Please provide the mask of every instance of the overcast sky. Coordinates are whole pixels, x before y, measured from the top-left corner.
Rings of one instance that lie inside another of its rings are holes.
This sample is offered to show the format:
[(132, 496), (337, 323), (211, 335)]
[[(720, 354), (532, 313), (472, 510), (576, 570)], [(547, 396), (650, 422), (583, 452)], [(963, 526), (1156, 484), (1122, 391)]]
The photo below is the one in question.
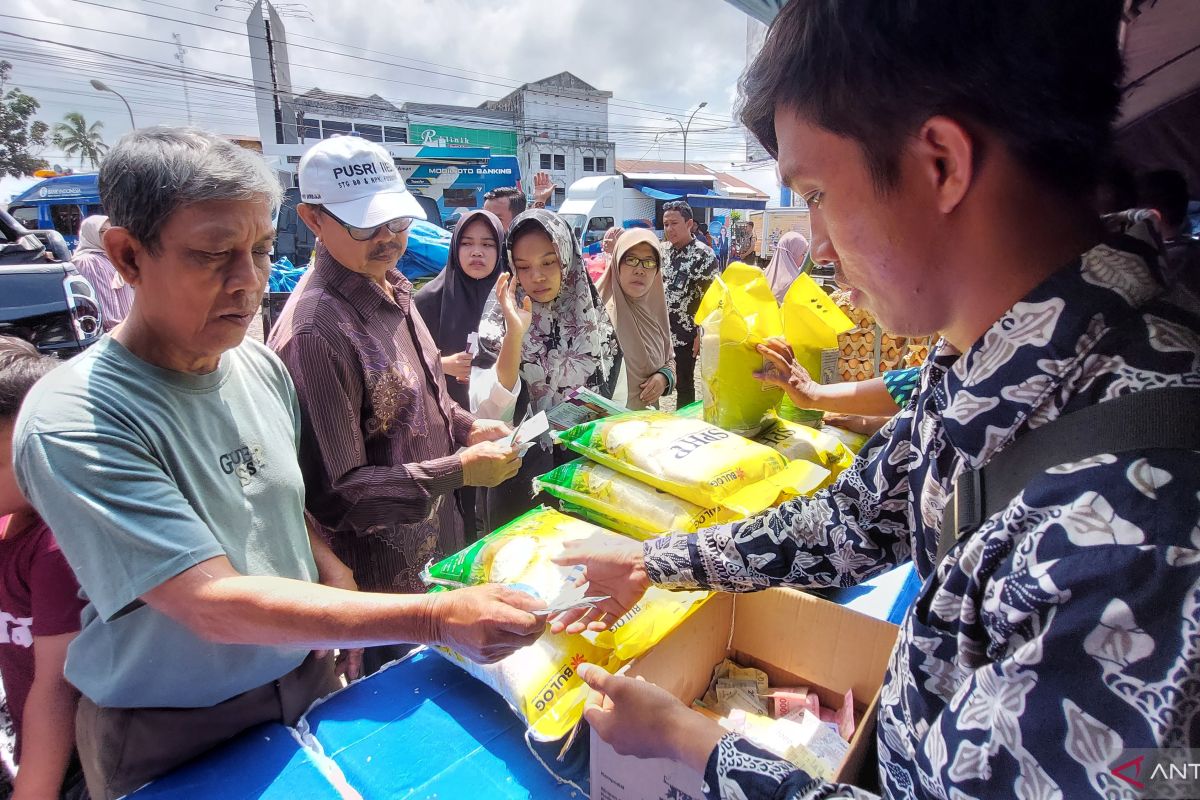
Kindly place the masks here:
[[(313, 18), (285, 17), (294, 87), (299, 92), (312, 87), (358, 95), (378, 94), (397, 105), (410, 101), (473, 105), (505, 94), (517, 85), (566, 70), (615, 95), (610, 103), (610, 127), (620, 158), (681, 158), (679, 127), (664, 117), (689, 113), (701, 100), (709, 103), (692, 124), (688, 142), (689, 159), (723, 169), (745, 159), (741, 132), (728, 129), (738, 76), (745, 66), (746, 16), (722, 0), (504, 0), (341, 0), (303, 5)], [(40, 99), (42, 119), (52, 124), (70, 110), (104, 123), (104, 137), (110, 143), (130, 128), (128, 115), (117, 96), (92, 90), (88, 80), (98, 77), (128, 98), (138, 124), (187, 122), (182, 79), (167, 70), (178, 67), (172, 33), (181, 34), (187, 69), (198, 72), (187, 81), (193, 122), (221, 133), (257, 135), (245, 25), (248, 8), (243, 0), (185, 0), (8, 0), (0, 11), (0, 58), (14, 63), (13, 83)]]

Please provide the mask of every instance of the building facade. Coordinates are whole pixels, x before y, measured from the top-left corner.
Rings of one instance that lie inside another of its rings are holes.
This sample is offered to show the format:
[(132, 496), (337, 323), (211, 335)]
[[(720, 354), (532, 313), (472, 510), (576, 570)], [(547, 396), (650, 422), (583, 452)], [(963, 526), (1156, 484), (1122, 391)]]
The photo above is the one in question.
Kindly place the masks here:
[(450, 147), (488, 147), (495, 156), (516, 156), (518, 152), (518, 138), (513, 112), (461, 106), (408, 102), (404, 107), (408, 120), (408, 136), (410, 142), (427, 146)]
[(293, 102), (296, 112), (299, 144), (309, 144), (338, 135), (356, 135), (373, 142), (384, 144), (408, 144), (408, 120), (404, 111), (376, 94), (362, 97), (333, 93), (314, 88), (294, 98)]
[(530, 177), (538, 172), (548, 172), (556, 187), (552, 205), (557, 208), (565, 197), (566, 189), (578, 179), (616, 173), (615, 143), (610, 140), (608, 106), (613, 93), (596, 89), (567, 71), (521, 86), (500, 100), (484, 102), (479, 109), (512, 113), (517, 136), (517, 152), (522, 174)]

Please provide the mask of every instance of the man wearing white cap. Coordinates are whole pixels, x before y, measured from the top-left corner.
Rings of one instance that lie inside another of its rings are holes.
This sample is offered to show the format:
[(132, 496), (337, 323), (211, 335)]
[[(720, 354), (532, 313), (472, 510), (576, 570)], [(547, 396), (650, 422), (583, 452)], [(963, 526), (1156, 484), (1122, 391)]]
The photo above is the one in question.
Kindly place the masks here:
[[(412, 303), (412, 285), (394, 268), (405, 249), (412, 219), (425, 217), (397, 171), (390, 155), (379, 145), (350, 136), (327, 139), (313, 146), (299, 162), (300, 217), (319, 238), (314, 268), (299, 283), (271, 334), (270, 346), (281, 356), (295, 381), (302, 413), (300, 460), (306, 486), (308, 511), (326, 529), (332, 549), (352, 570), (359, 587), (366, 591), (423, 592), (419, 574), (424, 565), (464, 546), (462, 521), (454, 491), (464, 486), (495, 486), (515, 474), (521, 462), (512, 448), (497, 441), (511, 432), (502, 422), (477, 420), (449, 396), (435, 343)], [(369, 673), (404, 651), (386, 645), (366, 651), (363, 664)]]
[(81, 628), (66, 657), (65, 676), (81, 693), (74, 729), (91, 798), (117, 798), (248, 729), (270, 721), (293, 725), (314, 700), (338, 686), (327, 650), (409, 642), (443, 644), (476, 660), (494, 661), (537, 639), (545, 625), (530, 610), (541, 606), (527, 594), (492, 586), (417, 596), (352, 591), (355, 582), (304, 515), (305, 486), (296, 458), (301, 432), (300, 407), (288, 371), (266, 347), (245, 334), (265, 289), (281, 187), (261, 158), (219, 137), (196, 129), (148, 128), (129, 133), (108, 153), (99, 175), (100, 194), (112, 223), (102, 243), (124, 280), (136, 289), (133, 307), (124, 322), (84, 354), (46, 375), (31, 391), (13, 430), (13, 468), (22, 491), (53, 531), (86, 596)]

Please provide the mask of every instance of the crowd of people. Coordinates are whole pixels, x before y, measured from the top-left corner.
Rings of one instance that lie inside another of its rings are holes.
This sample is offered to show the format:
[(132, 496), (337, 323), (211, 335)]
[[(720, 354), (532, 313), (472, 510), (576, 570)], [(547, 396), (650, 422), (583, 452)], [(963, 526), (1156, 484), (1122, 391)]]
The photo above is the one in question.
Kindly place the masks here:
[[(333, 137), (313, 145), (299, 163), (300, 218), (319, 238), (314, 260), (263, 345), (246, 335), (266, 285), (280, 185), (259, 156), (197, 129), (149, 128), (129, 133), (105, 157), (98, 181), (106, 216), (83, 220), (75, 263), (97, 288), (110, 333), (61, 366), (19, 340), (0, 337), (0, 605), (10, 618), (0, 666), (18, 734), (17, 798), (117, 798), (260, 722), (294, 723), (314, 700), (424, 644), (445, 645), (476, 661), (496, 661), (535, 641), (547, 628), (531, 595), (494, 585), (425, 594), (421, 568), (533, 507), (529, 481), (568, 457), (544, 439), (523, 453), (509, 441), (514, 427), (584, 386), (631, 409), (694, 401), (697, 306), (719, 267), (685, 201), (663, 206), (664, 242), (639, 227), (604, 234), (604, 270), (593, 281), (569, 224), (545, 207), (554, 189), (539, 175), (532, 205), (519, 189), (495, 191), (456, 224), (445, 270), (418, 292), (396, 269), (413, 219), (424, 216), (384, 148), (356, 137)], [(783, 179), (812, 209), (812, 243), (785, 236), (767, 273), (778, 298), (808, 261), (832, 264), (859, 304), (900, 335), (941, 335), (923, 368), (856, 386), (821, 387), (779, 341), (762, 345), (763, 381), (782, 387), (797, 406), (883, 417), (887, 423), (834, 485), (744, 521), (627, 545), (573, 543), (561, 562), (584, 565), (594, 591), (611, 599), (552, 621), (551, 631), (603, 629), (653, 586), (731, 591), (851, 585), (911, 559), (925, 585), (905, 620), (879, 700), (879, 778), (886, 796), (1089, 796), (1115, 790), (1109, 767), (1126, 748), (1189, 747), (1200, 741), (1194, 597), (1199, 586), (1200, 446), (1194, 439), (1195, 393), (1159, 419), (1182, 432), (1170, 446), (1100, 439), (1092, 450), (1041, 473), (999, 512), (947, 537), (944, 528), (953, 487), (1016, 440), (1114, 398), (1200, 384), (1197, 243), (1184, 233), (1188, 190), (1173, 172), (1148, 172), (1135, 188), (1146, 211), (1101, 219), (1094, 206), (1119, 98), (1118, 1), (1084, 9), (1065, 0), (1019, 0), (980, 11), (960, 5), (895, 4), (892, 11), (792, 0), (742, 81), (742, 120), (778, 160)], [(585, 717), (619, 752), (678, 759), (703, 773), (710, 798), (865, 797), (859, 788), (822, 782), (689, 709), (663, 690), (583, 665), (578, 674), (593, 688)]]

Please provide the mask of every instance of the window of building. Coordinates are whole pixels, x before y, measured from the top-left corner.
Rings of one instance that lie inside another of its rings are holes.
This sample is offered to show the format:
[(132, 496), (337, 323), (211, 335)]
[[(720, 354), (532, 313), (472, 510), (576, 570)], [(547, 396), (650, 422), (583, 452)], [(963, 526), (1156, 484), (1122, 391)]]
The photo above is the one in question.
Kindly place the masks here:
[(324, 120), (322, 123), (322, 138), (330, 138), (336, 134), (347, 135), (352, 134), (352, 124), (347, 122)]
[(603, 173), (607, 172), (606, 158), (597, 157), (595, 160), (595, 171), (598, 172)]
[(300, 136), (305, 141), (314, 141), (322, 138), (321, 133), (320, 120), (312, 119), (306, 119), (300, 127)]
[(549, 154), (542, 153), (544, 154), (540, 154), (540, 169), (544, 170), (548, 170), (552, 168), (551, 161), (552, 156)]
[(565, 155), (556, 154), (553, 156), (554, 168), (556, 170), (565, 170)]
[(561, 205), (565, 200), (566, 189), (561, 187), (556, 187), (554, 191), (553, 202), (556, 207)]
[(479, 204), (477, 190), (473, 188), (447, 188), (443, 190), (443, 206), (448, 209), (451, 208), (476, 208)]
[(383, 131), (383, 141), (387, 143), (398, 143), (402, 144), (407, 143), (408, 139), (407, 134), (407, 129), (403, 127), (384, 126)]
[(373, 142), (383, 142), (383, 137), (382, 126), (355, 123), (354, 128), (356, 135)]
[(594, 172), (596, 159), (593, 157), (585, 156), (583, 159), (583, 172)]

